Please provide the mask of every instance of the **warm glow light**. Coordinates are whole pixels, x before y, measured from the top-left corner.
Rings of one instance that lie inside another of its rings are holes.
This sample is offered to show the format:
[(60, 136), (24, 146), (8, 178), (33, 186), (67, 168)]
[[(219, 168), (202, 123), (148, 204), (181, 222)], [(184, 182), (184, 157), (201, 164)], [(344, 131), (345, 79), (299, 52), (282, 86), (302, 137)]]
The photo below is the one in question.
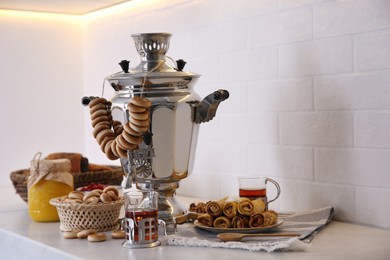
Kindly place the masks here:
[(148, 0), (149, 1), (143, 0), (132, 0), (127, 2), (119, 4), (103, 9), (88, 13), (82, 16), (87, 19), (99, 18), (97, 17), (108, 16), (116, 13), (120, 13), (125, 11), (136, 7), (143, 3), (147, 2), (151, 2)]
[(76, 15), (60, 14), (54, 13), (38, 12), (28, 11), (8, 10), (4, 10), (0, 9), (0, 16), (8, 16), (16, 18), (30, 18), (46, 20), (82, 20), (82, 16)]
[(82, 15), (62, 14), (56, 13), (38, 12), (30, 11), (8, 10), (0, 9), (0, 16), (8, 16), (24, 18), (46, 19), (49, 20), (72, 20), (81, 21), (106, 16), (112, 15), (116, 13), (122, 13), (128, 10), (130, 10), (138, 6), (143, 3), (157, 1), (159, 0), (132, 0), (127, 2), (126, 2), (109, 7)]

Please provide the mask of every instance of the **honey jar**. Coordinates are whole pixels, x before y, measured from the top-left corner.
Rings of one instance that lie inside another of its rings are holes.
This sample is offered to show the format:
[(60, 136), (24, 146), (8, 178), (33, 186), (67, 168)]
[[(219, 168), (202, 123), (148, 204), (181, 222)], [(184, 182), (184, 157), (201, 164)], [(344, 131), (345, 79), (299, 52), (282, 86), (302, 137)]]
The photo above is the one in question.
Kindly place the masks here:
[(71, 168), (71, 164), (70, 160), (66, 159), (44, 160), (34, 159), (31, 163), (29, 179), (28, 180), (28, 211), (31, 219), (38, 222), (55, 222), (60, 220), (56, 208), (49, 203), (50, 199), (67, 195), (70, 192), (74, 190), (73, 177), (70, 172)]

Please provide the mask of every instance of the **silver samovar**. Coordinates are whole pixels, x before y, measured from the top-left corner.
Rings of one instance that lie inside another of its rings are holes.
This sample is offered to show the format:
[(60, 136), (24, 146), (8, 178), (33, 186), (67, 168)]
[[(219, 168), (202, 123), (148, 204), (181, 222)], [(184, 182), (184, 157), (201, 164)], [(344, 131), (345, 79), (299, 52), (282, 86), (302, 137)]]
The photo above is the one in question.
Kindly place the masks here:
[(199, 124), (210, 120), (214, 117), (220, 102), (228, 98), (229, 94), (226, 90), (217, 90), (201, 100), (192, 88), (201, 75), (183, 71), (185, 61), (181, 60), (169, 62), (176, 63), (174, 68), (166, 62), (166, 52), (168, 51), (171, 34), (167, 33), (132, 34), (137, 51), (141, 58), (141, 62), (134, 68), (129, 68), (129, 61), (124, 60), (120, 62), (122, 71), (104, 78), (115, 89), (115, 96), (111, 98), (111, 112), (114, 119), (126, 123), (130, 121), (127, 106), (131, 97), (141, 96), (150, 100), (152, 104), (150, 110), (150, 125), (148, 131), (144, 134), (142, 143), (134, 151), (127, 151), (127, 158), (120, 158), (125, 174), (125, 188), (130, 188), (133, 182), (139, 190), (156, 190), (159, 194), (159, 218), (165, 221), (168, 225), (174, 222), (174, 217), (181, 215), (186, 212), (175, 199), (174, 195), (180, 181), (191, 174), (193, 167), (196, 148)]

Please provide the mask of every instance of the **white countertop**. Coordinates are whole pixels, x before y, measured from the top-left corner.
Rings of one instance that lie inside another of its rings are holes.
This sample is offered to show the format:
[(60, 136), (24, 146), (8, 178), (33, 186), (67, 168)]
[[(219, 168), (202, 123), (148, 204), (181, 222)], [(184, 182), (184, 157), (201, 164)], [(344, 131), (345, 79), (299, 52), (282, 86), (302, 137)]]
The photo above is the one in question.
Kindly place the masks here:
[[(85, 240), (68, 240), (62, 237), (58, 227), (60, 223), (40, 223), (30, 220), (27, 211), (27, 205), (15, 192), (13, 187), (3, 186), (0, 190), (0, 259), (92, 259), (133, 259), (200, 259), (204, 260), (211, 259), (283, 259), (314, 259), (318, 260), (325, 259), (371, 259), (390, 259), (390, 231), (368, 227), (332, 221), (318, 234), (304, 251), (296, 252), (252, 252), (234, 249), (203, 248), (187, 247), (163, 246), (147, 249), (128, 249), (121, 247), (121, 240), (114, 240), (110, 238), (106, 242), (92, 243)], [(177, 198), (185, 205), (199, 200), (186, 197)]]

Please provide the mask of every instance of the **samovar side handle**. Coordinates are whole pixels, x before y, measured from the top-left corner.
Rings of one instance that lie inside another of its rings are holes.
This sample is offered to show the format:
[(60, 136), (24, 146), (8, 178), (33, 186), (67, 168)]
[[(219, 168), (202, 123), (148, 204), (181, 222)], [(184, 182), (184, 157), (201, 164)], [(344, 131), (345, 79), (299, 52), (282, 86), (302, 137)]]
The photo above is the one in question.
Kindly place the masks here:
[(189, 102), (191, 106), (193, 115), (193, 122), (198, 124), (210, 121), (211, 120), (215, 117), (216, 112), (220, 103), (221, 102), (229, 98), (229, 92), (226, 90), (220, 89), (205, 97), (201, 102), (197, 101)]

